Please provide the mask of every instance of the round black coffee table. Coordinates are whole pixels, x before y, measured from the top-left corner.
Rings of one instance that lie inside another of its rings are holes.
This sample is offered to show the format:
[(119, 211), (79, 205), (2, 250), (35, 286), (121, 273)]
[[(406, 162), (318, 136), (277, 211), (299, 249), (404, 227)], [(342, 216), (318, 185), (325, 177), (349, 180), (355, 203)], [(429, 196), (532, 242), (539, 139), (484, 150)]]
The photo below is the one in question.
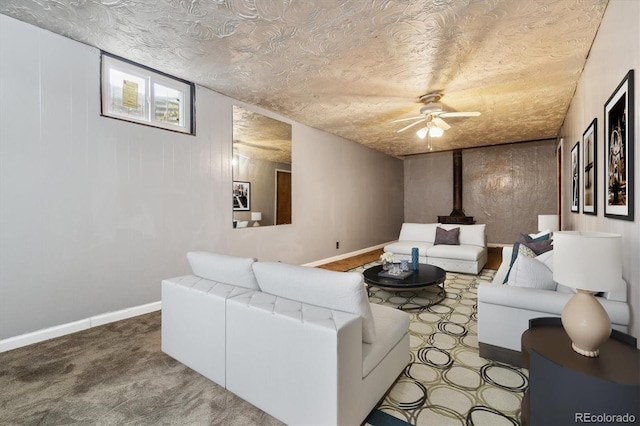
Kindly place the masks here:
[(445, 298), (446, 294), (444, 287), (444, 283), (446, 278), (446, 271), (436, 266), (425, 264), (419, 264), (419, 269), (405, 278), (399, 279), (382, 277), (378, 274), (383, 271), (382, 265), (378, 265), (367, 269), (363, 272), (365, 282), (369, 285), (396, 292), (417, 290), (432, 286), (438, 286), (437, 298), (433, 300), (429, 300), (429, 304), (406, 308), (401, 305), (397, 308), (405, 310), (421, 309), (439, 303)]

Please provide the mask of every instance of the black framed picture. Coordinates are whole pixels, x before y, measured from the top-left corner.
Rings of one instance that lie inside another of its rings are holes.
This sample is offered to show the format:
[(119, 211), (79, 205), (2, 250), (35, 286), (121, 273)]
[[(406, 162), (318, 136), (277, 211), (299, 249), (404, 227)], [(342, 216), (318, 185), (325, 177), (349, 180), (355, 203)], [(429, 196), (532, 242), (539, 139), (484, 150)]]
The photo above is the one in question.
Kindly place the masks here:
[(580, 185), (579, 183), (580, 179), (580, 174), (579, 157), (580, 157), (579, 146), (580, 144), (578, 140), (571, 150), (571, 179), (572, 183), (571, 202), (571, 212), (579, 212), (579, 203)]
[(243, 181), (233, 181), (233, 211), (249, 211), (251, 202), (251, 183)]
[(604, 134), (605, 138), (604, 155), (604, 177), (605, 181), (604, 190), (604, 213), (605, 217), (634, 221), (634, 71), (630, 70), (604, 105)]
[(597, 186), (596, 182), (597, 178), (597, 118), (594, 118), (583, 134), (582, 141), (582, 163), (583, 175), (582, 210), (584, 214), (597, 215)]

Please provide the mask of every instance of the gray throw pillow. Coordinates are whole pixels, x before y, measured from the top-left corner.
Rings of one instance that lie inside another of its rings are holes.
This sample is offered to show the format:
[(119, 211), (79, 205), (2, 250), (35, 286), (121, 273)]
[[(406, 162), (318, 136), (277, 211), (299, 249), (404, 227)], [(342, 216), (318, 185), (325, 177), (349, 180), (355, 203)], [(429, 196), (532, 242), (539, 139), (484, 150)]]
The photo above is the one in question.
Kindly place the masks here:
[(448, 230), (443, 229), (445, 228), (437, 227), (436, 229), (436, 233), (434, 245), (459, 245), (459, 236), (460, 228), (458, 227)]

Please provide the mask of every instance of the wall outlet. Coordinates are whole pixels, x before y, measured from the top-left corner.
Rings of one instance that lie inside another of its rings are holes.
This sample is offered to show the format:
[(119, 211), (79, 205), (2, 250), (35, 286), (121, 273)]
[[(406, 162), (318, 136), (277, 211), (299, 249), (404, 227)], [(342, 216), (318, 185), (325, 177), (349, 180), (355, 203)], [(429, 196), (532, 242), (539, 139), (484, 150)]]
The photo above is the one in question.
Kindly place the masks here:
[(338, 242), (336, 242), (336, 249), (340, 249), (339, 248), (340, 243)]

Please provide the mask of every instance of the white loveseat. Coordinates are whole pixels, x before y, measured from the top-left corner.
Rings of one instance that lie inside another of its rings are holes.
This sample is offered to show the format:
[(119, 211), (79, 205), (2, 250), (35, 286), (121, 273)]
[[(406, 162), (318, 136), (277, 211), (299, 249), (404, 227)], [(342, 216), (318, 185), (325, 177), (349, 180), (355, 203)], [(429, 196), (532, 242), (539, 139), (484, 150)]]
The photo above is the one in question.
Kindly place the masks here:
[(409, 362), (409, 315), (392, 308), (369, 303), (362, 275), (358, 273), (343, 273), (273, 262), (257, 262), (253, 259), (232, 257), (202, 252), (192, 252), (187, 255), (194, 274), (162, 280), (162, 350), (169, 355), (278, 419), (288, 424), (334, 424), (359, 425), (382, 398)]
[[(560, 317), (564, 307), (573, 294), (570, 290), (560, 287), (556, 290), (520, 286), (524, 280), (528, 285), (535, 281), (543, 281), (542, 277), (522, 276), (510, 285), (503, 283), (508, 274), (518, 273), (522, 275), (524, 271), (520, 269), (509, 271), (513, 247), (507, 246), (502, 249), (502, 262), (491, 284), (482, 281), (478, 288), (478, 298), (477, 319), (479, 350), (482, 357), (521, 366), (521, 334), (528, 329), (530, 319), (542, 317)], [(622, 280), (617, 291), (605, 293), (597, 298), (609, 315), (614, 329), (627, 333), (630, 322), (630, 310), (627, 301), (627, 284)], [(546, 264), (551, 269), (548, 274), (552, 274), (552, 261)]]
[[(411, 259), (412, 247), (419, 248), (419, 262), (437, 266), (447, 271), (474, 274), (478, 274), (487, 262), (487, 249), (485, 229), (486, 224), (468, 225), (457, 225), (434, 223), (425, 224), (421, 223), (403, 223), (398, 240), (384, 247), (384, 252), (393, 253), (397, 259)], [(439, 226), (448, 231), (459, 227), (459, 245), (436, 244), (436, 231)]]

